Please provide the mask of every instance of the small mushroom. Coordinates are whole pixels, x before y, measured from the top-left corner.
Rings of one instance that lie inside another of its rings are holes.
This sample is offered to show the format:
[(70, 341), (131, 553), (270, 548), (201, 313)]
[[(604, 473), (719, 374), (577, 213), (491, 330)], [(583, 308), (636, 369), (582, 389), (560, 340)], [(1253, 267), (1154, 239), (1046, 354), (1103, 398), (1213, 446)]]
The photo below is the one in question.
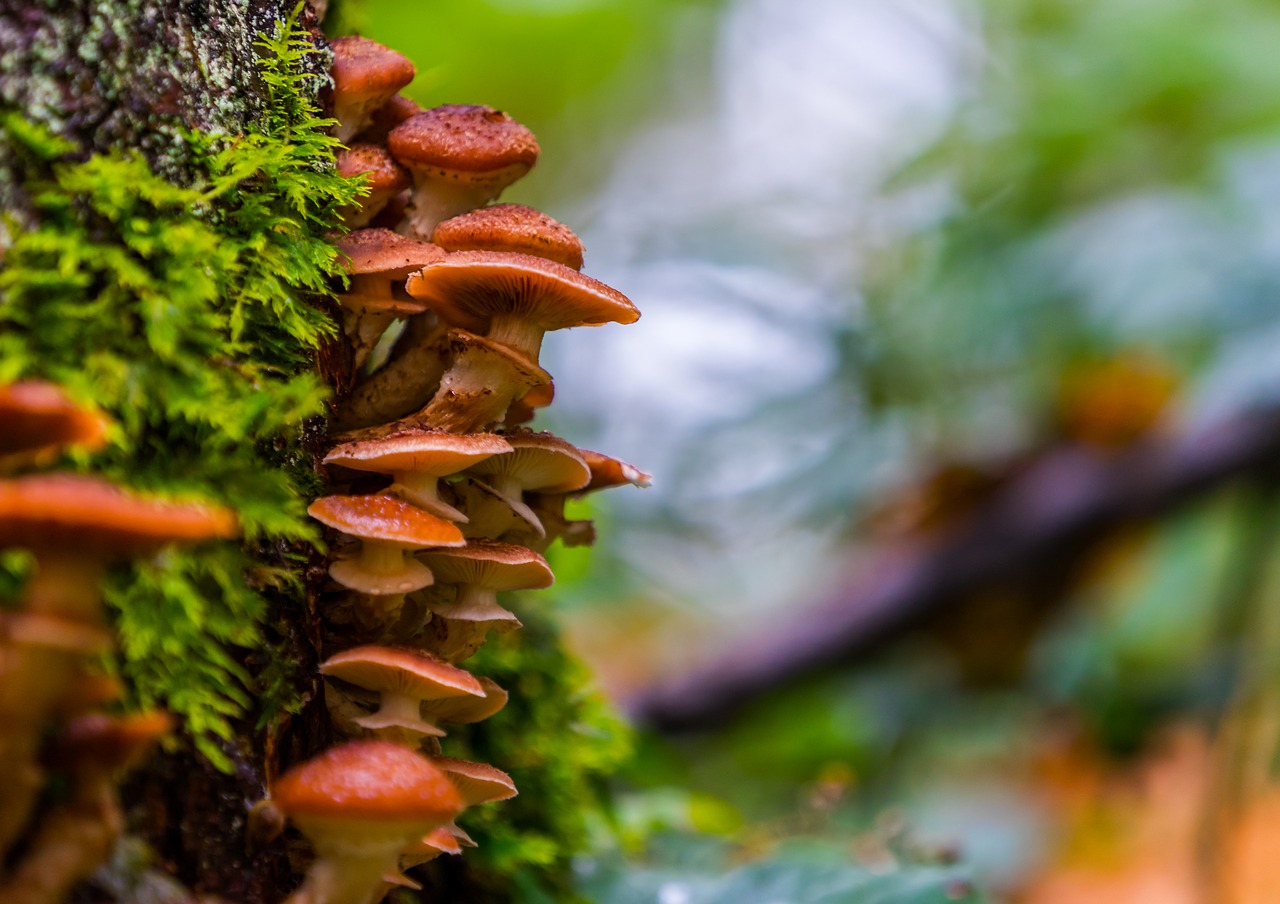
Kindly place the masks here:
[(528, 129), (503, 112), (482, 105), (443, 105), (410, 117), (391, 131), (386, 141), (393, 156), (413, 174), (414, 189), (406, 223), (401, 232), (426, 240), (430, 237), (438, 223), (494, 201), (505, 188), (528, 172), (536, 162), (540, 151), (536, 139)]
[(414, 745), (423, 737), (440, 737), (446, 733), (421, 715), (424, 701), (436, 702), (448, 698), (469, 695), (483, 700), (486, 695), (483, 687), (474, 676), (423, 651), (410, 648), (364, 645), (341, 652), (325, 661), (320, 668), (320, 673), (380, 694), (380, 705), (376, 712), (351, 719), (355, 725), (377, 733), (379, 737)]
[(448, 251), (483, 251), (520, 253), (548, 259), (575, 270), (581, 270), (583, 265), (583, 246), (577, 235), (565, 225), (545, 214), (526, 206), (514, 204), (500, 204), (471, 211), (440, 223), (432, 234), (432, 243)]
[(548, 433), (535, 433), (521, 429), (508, 434), (507, 439), (513, 451), (508, 455), (478, 463), (467, 472), (479, 477), (501, 496), (509, 507), (535, 528), (539, 536), (546, 534), (537, 514), (523, 501), (522, 494), (526, 491), (550, 494), (571, 492), (585, 487), (591, 479), (590, 469), (576, 448), (567, 442)]
[(344, 209), (341, 214), (342, 223), (349, 229), (357, 229), (365, 226), (397, 195), (410, 187), (411, 181), (409, 173), (393, 159), (386, 149), (377, 145), (357, 143), (337, 154), (336, 163), (338, 174), (347, 177), (366, 175), (368, 194), (358, 201), (356, 206)]
[(400, 744), (379, 740), (355, 740), (335, 747), (291, 769), (273, 785), (270, 796), (311, 842), (317, 855), (300, 888), (285, 904), (369, 904), (382, 886), (384, 875), (395, 871), (400, 854), (409, 844), (456, 817), (464, 805), (460, 794), (430, 759)]
[(359, 496), (329, 496), (318, 499), (308, 508), (308, 514), (322, 523), (360, 541), (359, 553), (355, 556), (337, 559), (330, 564), (329, 573), (342, 586), (372, 597), (387, 597), (389, 619), (394, 622), (405, 594), (430, 585), (434, 579), (428, 569), (408, 556), (409, 552), (439, 546), (461, 546), (466, 542), (455, 525), (393, 496), (376, 494)]
[(346, 292), (337, 296), (343, 308), (343, 328), (352, 343), (356, 369), (362, 368), (387, 326), (395, 319), (423, 313), (428, 307), (405, 294), (401, 285), (406, 276), (445, 253), (434, 245), (408, 240), (386, 229), (360, 229), (337, 240), (337, 247), (346, 260), (346, 269), (350, 276), (350, 283)]
[(545, 332), (581, 326), (595, 326), (611, 322), (627, 324), (637, 321), (641, 314), (626, 296), (601, 282), (553, 261), (526, 254), (480, 251), (458, 251), (436, 258), (408, 278), (405, 291), (432, 309), (445, 323), (480, 334), (536, 363)]
[(439, 583), (458, 585), (458, 594), (452, 602), (432, 605), (432, 612), (448, 619), (478, 622), (510, 622), (511, 629), (519, 626), (518, 620), (497, 602), (497, 593), (526, 589), (544, 589), (554, 583), (554, 576), (544, 557), (529, 549), (491, 540), (473, 539), (464, 546), (448, 552), (437, 550), (420, 554), (421, 559), (431, 567)]
[(369, 437), (345, 442), (331, 450), (324, 458), (324, 464), (335, 464), (352, 469), (392, 475), (394, 482), (386, 491), (400, 496), (419, 508), (450, 521), (467, 522), (467, 515), (440, 499), (438, 491), (439, 479), (462, 471), (491, 456), (510, 452), (511, 447), (502, 437), (492, 433), (452, 434), (439, 430), (409, 426), (398, 426), (388, 431), (376, 431)]
[(354, 138), (356, 142), (373, 144), (385, 146), (387, 138), (391, 130), (412, 116), (424, 112), (424, 108), (417, 102), (400, 94), (395, 94), (372, 113), (369, 126)]
[(0, 472), (53, 456), (66, 447), (76, 447), (90, 452), (99, 448), (106, 442), (107, 422), (102, 416), (70, 401), (61, 389), (51, 384), (35, 381), (25, 381), (0, 386)]
[(413, 65), (406, 57), (374, 41), (359, 36), (345, 36), (334, 39), (331, 43), (334, 59), (330, 74), (333, 81), (334, 116), (338, 121), (336, 137), (345, 144), (371, 123), (374, 112), (414, 79), (415, 71)]

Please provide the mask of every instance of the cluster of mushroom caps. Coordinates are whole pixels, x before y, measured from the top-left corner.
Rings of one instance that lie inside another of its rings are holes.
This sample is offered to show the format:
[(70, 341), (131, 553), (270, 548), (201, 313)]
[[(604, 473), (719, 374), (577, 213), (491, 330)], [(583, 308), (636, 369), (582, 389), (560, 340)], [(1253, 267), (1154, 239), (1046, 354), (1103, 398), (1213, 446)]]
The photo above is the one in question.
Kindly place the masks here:
[(453, 821), (460, 808), (501, 800), (517, 793), (510, 776), (495, 766), (442, 757), (443, 725), (478, 722), (499, 712), (508, 697), (496, 684), (457, 665), (481, 647), (490, 632), (510, 632), (521, 624), (497, 594), (548, 587), (555, 578), (542, 554), (557, 537), (569, 545), (593, 541), (592, 524), (565, 518), (569, 496), (627, 483), (647, 486), (648, 476), (619, 460), (575, 448), (563, 439), (520, 426), (553, 399), (552, 378), (538, 362), (544, 332), (578, 326), (634, 322), (640, 314), (625, 296), (582, 273), (582, 244), (568, 228), (538, 211), (515, 205), (487, 206), (534, 165), (540, 150), (531, 131), (505, 114), (485, 106), (448, 105), (425, 110), (397, 93), (414, 77), (413, 65), (402, 55), (361, 37), (334, 40), (333, 98), (339, 138), (351, 146), (338, 157), (342, 173), (368, 175), (370, 194), (344, 217), (352, 231), (337, 241), (351, 278), (340, 298), (345, 336), (353, 353), (332, 421), (333, 443), (324, 460), (332, 494), (314, 501), (308, 512), (332, 531), (328, 586), (322, 594), (324, 694), (335, 732), (350, 740), (288, 771), (272, 787), (273, 802), (310, 840), (318, 855), (292, 904), (366, 904), (380, 899), (392, 884), (417, 885), (402, 871), (473, 842)]
[[(29, 551), (35, 563), (16, 607), (0, 613), (0, 758), (0, 859), (22, 838), (26, 839), (25, 851), (0, 882), (0, 903), (51, 904), (62, 901), (71, 888), (106, 860), (124, 825), (115, 785), (120, 775), (143, 757), (172, 726), (162, 711), (110, 716), (106, 711), (120, 699), (119, 684), (99, 671), (101, 657), (113, 647), (98, 588), (106, 568), (120, 560), (152, 554), (171, 543), (193, 543), (235, 535), (237, 522), (229, 511), (211, 506), (173, 503), (140, 497), (97, 478), (37, 471), (67, 448), (91, 451), (103, 445), (109, 425), (101, 416), (72, 404), (58, 388), (38, 381), (0, 385), (0, 548)], [(70, 790), (53, 807), (36, 811), (51, 773), (64, 778)]]

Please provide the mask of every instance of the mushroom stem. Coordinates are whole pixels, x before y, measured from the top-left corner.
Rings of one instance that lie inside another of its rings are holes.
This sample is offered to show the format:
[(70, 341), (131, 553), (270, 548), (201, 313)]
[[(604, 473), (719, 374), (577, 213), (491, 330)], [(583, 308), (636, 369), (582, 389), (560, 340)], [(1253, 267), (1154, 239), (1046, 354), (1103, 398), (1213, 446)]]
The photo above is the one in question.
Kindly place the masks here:
[(385, 892), (382, 880), (384, 873), (395, 870), (398, 859), (398, 849), (390, 853), (380, 849), (358, 855), (348, 852), (339, 855), (319, 850), (317, 859), (312, 865), (299, 889), (284, 904), (375, 904)]
[(493, 315), (490, 327), (486, 334), (490, 340), (506, 346), (524, 355), (531, 361), (536, 363), (539, 357), (540, 349), (546, 330), (517, 313), (499, 313)]
[(493, 475), (489, 482), (489, 486), (510, 506), (512, 510), (533, 528), (540, 539), (546, 536), (546, 530), (536, 512), (523, 501), (523, 486), (516, 477), (508, 475)]
[(464, 185), (448, 181), (434, 180), (418, 171), (414, 171), (415, 186), (409, 205), (406, 210), (406, 218), (397, 231), (402, 235), (428, 242), (438, 223), (483, 206), (495, 198), (501, 191), (501, 185), (496, 192), (491, 184), (475, 185)]
[(24, 611), (55, 616), (83, 623), (97, 625), (102, 623), (103, 617), (99, 585), (106, 567), (104, 562), (90, 552), (72, 545), (61, 549), (41, 549), (37, 556), (37, 568), (25, 588)]
[(511, 403), (525, 394), (532, 387), (549, 381), (549, 375), (534, 365), (534, 371), (517, 364), (510, 355), (498, 351), (495, 345), (472, 338), (455, 351), (452, 365), (441, 379), (439, 388), (431, 401), (416, 418), (433, 427), (456, 433), (477, 432), (502, 421)]
[(393, 472), (394, 483), (390, 489), (414, 505), (447, 520), (466, 524), (468, 518), (464, 513), (440, 499), (438, 489), (439, 479), (437, 475), (418, 471)]
[[(362, 540), (359, 555), (353, 558), (337, 559), (330, 564), (330, 574), (339, 584), (371, 596), (399, 597), (402, 603), (404, 594), (429, 586), (434, 580), (430, 570), (406, 554), (406, 548), (398, 544), (366, 537)], [(399, 610), (391, 613), (384, 603), (382, 607), (393, 621)]]
[(386, 737), (388, 733), (382, 729), (403, 729), (394, 737), (387, 737), (388, 740), (401, 740), (404, 733), (409, 735), (409, 743), (416, 744), (419, 736), (441, 737), (446, 734), (433, 723), (422, 718), (421, 711), (421, 699), (408, 694), (385, 690), (381, 692), (379, 709), (374, 713), (352, 720), (358, 725), (369, 730), (378, 730), (380, 735)]
[(493, 621), (518, 622), (514, 614), (497, 603), (497, 593), (493, 588), (477, 583), (460, 584), (457, 597), (453, 602), (432, 605), (432, 610), (444, 618), (477, 622)]

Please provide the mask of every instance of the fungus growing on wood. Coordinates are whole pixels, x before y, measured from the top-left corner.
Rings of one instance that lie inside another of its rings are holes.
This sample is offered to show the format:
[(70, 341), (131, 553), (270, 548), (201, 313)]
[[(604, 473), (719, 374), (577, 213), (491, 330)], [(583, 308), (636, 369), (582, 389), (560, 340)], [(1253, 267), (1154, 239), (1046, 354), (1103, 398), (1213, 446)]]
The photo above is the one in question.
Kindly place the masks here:
[(320, 673), (380, 694), (380, 705), (376, 712), (352, 719), (356, 725), (377, 733), (381, 738), (415, 744), (422, 737), (438, 737), (446, 734), (432, 722), (421, 716), (423, 702), (461, 696), (472, 696), (483, 702), (486, 696), (484, 687), (474, 676), (423, 651), (410, 648), (367, 645), (346, 650), (331, 657), (320, 666)]
[(368, 194), (357, 202), (356, 206), (344, 209), (342, 216), (343, 224), (350, 229), (356, 229), (366, 226), (396, 195), (409, 188), (412, 183), (409, 172), (398, 164), (385, 148), (372, 144), (356, 144), (336, 154), (336, 164), (338, 173), (346, 178), (364, 174), (367, 178)]
[(34, 380), (0, 385), (0, 471), (54, 454), (64, 447), (73, 446), (92, 451), (105, 444), (107, 423), (102, 416), (70, 401), (59, 387)]
[(395, 319), (422, 313), (427, 307), (406, 294), (401, 285), (406, 276), (443, 255), (443, 251), (431, 244), (412, 241), (386, 229), (361, 229), (342, 237), (336, 244), (345, 259), (350, 281), (347, 291), (338, 297), (343, 309), (343, 329), (351, 341), (357, 369), (362, 367), (388, 325)]
[(461, 251), (448, 254), (430, 262), (408, 278), (405, 287), (409, 294), (425, 303), (446, 323), (481, 334), (536, 363), (545, 332), (581, 326), (595, 326), (611, 322), (630, 324), (639, 319), (640, 313), (626, 296), (605, 284), (554, 261), (526, 254), (479, 251)]
[(432, 242), (447, 251), (482, 251), (520, 253), (551, 260), (575, 270), (581, 270), (583, 263), (583, 246), (577, 235), (565, 225), (545, 214), (523, 205), (501, 204), (475, 210), (439, 223), (432, 235)]
[(441, 378), (439, 387), (431, 402), (412, 418), (428, 425), (456, 433), (473, 433), (500, 423), (505, 417), (512, 402), (524, 396), (534, 388), (552, 382), (551, 375), (523, 355), (505, 346), (464, 330), (454, 329), (447, 332), (452, 363)]
[(272, 786), (271, 795), (276, 804), (311, 841), (317, 856), (302, 884), (286, 904), (368, 904), (382, 885), (384, 875), (395, 871), (400, 853), (411, 843), (455, 818), (463, 806), (462, 798), (443, 773), (424, 756), (400, 744), (379, 740), (355, 740), (339, 745), (289, 770)]
[(323, 524), (361, 541), (357, 556), (338, 559), (331, 563), (329, 573), (337, 582), (350, 589), (369, 595), (401, 595), (430, 585), (433, 579), (430, 570), (408, 556), (408, 552), (442, 546), (462, 546), (466, 542), (455, 525), (393, 496), (376, 494), (360, 496), (329, 496), (318, 499), (309, 506), (308, 513)]
[(338, 121), (336, 135), (339, 141), (347, 143), (370, 124), (374, 112), (414, 79), (415, 67), (406, 57), (374, 41), (359, 36), (345, 36), (334, 39), (331, 43), (334, 58), (330, 73), (333, 83), (334, 116)]
[(523, 491), (553, 494), (571, 492), (585, 487), (591, 479), (590, 469), (576, 448), (567, 442), (548, 433), (535, 433), (521, 430), (512, 432), (507, 438), (513, 452), (506, 456), (482, 462), (470, 469), (469, 473), (479, 477), (542, 536), (545, 532), (538, 516), (522, 499)]
[(531, 131), (503, 112), (481, 105), (443, 105), (412, 116), (388, 133), (388, 150), (413, 174), (414, 188), (403, 233), (428, 240), (438, 223), (495, 200), (506, 187), (526, 174), (537, 161), (540, 149)]
[(503, 437), (493, 434), (452, 434), (439, 430), (406, 425), (387, 430), (369, 431), (374, 435), (345, 442), (331, 450), (324, 458), (324, 462), (358, 470), (389, 474), (395, 481), (386, 491), (400, 496), (422, 509), (447, 520), (466, 523), (467, 516), (439, 498), (438, 479), (458, 473), (491, 456), (511, 452), (511, 447)]
[(0, 548), (15, 547), (32, 551), (38, 564), (24, 591), (25, 611), (52, 614), (96, 625), (101, 619), (98, 585), (107, 564), (118, 559), (146, 554), (174, 542), (197, 542), (234, 536), (237, 528), (234, 514), (221, 507), (145, 499), (91, 477), (64, 475), (38, 475), (0, 482)]
[(420, 557), (432, 570), (440, 584), (458, 585), (457, 597), (451, 602), (432, 604), (432, 612), (448, 619), (479, 622), (509, 623), (511, 628), (520, 626), (518, 620), (497, 602), (497, 593), (526, 589), (544, 589), (554, 584), (554, 576), (544, 557), (529, 549), (491, 540), (473, 539), (466, 546), (447, 551), (439, 550), (422, 553)]

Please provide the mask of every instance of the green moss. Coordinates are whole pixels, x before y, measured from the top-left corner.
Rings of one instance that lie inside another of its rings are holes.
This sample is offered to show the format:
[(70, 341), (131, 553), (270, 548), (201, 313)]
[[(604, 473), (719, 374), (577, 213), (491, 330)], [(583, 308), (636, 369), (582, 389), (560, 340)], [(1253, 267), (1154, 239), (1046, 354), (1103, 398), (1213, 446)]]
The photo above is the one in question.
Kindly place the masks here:
[(458, 821), (479, 844), (468, 852), (463, 864), (483, 886), (500, 886), (496, 899), (520, 901), (571, 900), (571, 856), (588, 849), (593, 825), (599, 825), (608, 803), (607, 779), (616, 773), (631, 754), (630, 732), (595, 691), (587, 667), (564, 650), (554, 622), (531, 607), (519, 613), (525, 627), (510, 634), (494, 637), (466, 664), (469, 671), (492, 678), (511, 695), (508, 704), (497, 716), (467, 728), (453, 728), (445, 742), (446, 754), (494, 764), (510, 773), (520, 793), (513, 799), (466, 812)]
[[(215, 765), (229, 768), (216, 739), (233, 737), (233, 720), (248, 712), (256, 687), (235, 648), (260, 647), (268, 595), (300, 595), (297, 562), (319, 535), (304, 513), (316, 481), (300, 444), (306, 420), (322, 414), (327, 391), (313, 371), (314, 350), (334, 332), (332, 321), (313, 304), (339, 272), (335, 249), (323, 236), (338, 225), (337, 211), (361, 193), (361, 182), (336, 176), (332, 162), (336, 145), (314, 103), (317, 76), (307, 71), (312, 39), (296, 25), (295, 15), (258, 43), (266, 109), (260, 123), (243, 136), (182, 133), (180, 150), (190, 180), (180, 185), (156, 174), (140, 154), (116, 152), (77, 159), (74, 146), (13, 113), (0, 120), (10, 151), (9, 162), (34, 227), (8, 222), (12, 237), (0, 278), (0, 382), (26, 376), (45, 377), (105, 409), (116, 420), (110, 448), (79, 467), (166, 497), (215, 499), (238, 512), (246, 541), (171, 551), (115, 574), (106, 595), (117, 616), (120, 647), (117, 663), (139, 704), (162, 704), (183, 718), (198, 746)], [(294, 705), (288, 683), (272, 679), (273, 697), (252, 703), (260, 712)]]

